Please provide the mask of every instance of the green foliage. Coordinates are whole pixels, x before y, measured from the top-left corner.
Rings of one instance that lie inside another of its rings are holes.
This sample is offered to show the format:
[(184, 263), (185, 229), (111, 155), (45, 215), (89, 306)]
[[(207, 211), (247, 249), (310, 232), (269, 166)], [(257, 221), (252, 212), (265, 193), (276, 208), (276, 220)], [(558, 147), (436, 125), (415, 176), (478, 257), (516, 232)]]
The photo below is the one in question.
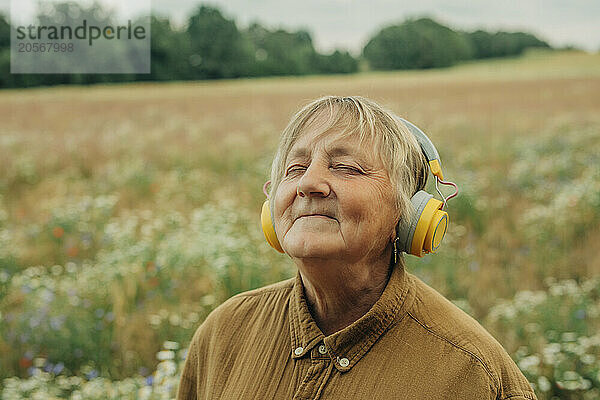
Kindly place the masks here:
[(357, 61), (347, 52), (334, 51), (331, 55), (324, 55), (317, 53), (313, 46), (312, 39), (307, 31), (288, 32), (282, 29), (270, 30), (257, 23), (252, 23), (245, 33), (252, 43), (255, 60), (251, 75), (257, 76), (280, 75), (301, 75), (317, 73), (347, 73), (356, 72), (358, 67)]
[(8, 21), (4, 15), (0, 13), (0, 50), (2, 50), (10, 47), (10, 26), (8, 22)]
[(363, 50), (363, 54), (373, 69), (410, 69), (444, 67), (450, 66), (461, 60), (469, 59), (472, 53), (471, 44), (461, 35), (447, 27), (440, 24), (428, 18), (424, 18), (416, 20), (409, 20), (399, 25), (390, 26), (383, 29), (370, 40)]
[(0, 393), (3, 399), (12, 400), (47, 399), (57, 399), (116, 400), (126, 399), (139, 400), (159, 400), (176, 397), (179, 380), (187, 353), (187, 349), (179, 350), (179, 343), (172, 341), (164, 341), (162, 350), (156, 353), (156, 358), (160, 361), (154, 371), (150, 374), (140, 374), (121, 380), (112, 381), (98, 375), (97, 369), (90, 365), (86, 365), (81, 375), (68, 377), (61, 374), (64, 368), (61, 364), (53, 364), (44, 358), (37, 358), (33, 360), (32, 373), (28, 379), (9, 378), (4, 381), (4, 387)]
[(192, 78), (192, 67), (190, 63), (190, 59), (192, 52), (190, 47), (191, 43), (187, 32), (175, 30), (172, 27), (169, 19), (165, 17), (152, 16), (151, 21), (151, 28), (152, 32), (151, 41), (151, 72), (149, 76), (143, 75), (137, 77), (141, 80), (183, 80)]
[[(10, 30), (7, 20), (0, 14), (0, 87), (23, 87), (60, 84), (83, 84), (139, 80), (152, 81), (203, 79), (214, 79), (277, 75), (299, 75), (319, 73), (348, 73), (357, 71), (357, 61), (347, 52), (336, 51), (330, 55), (319, 54), (315, 50), (309, 33), (305, 31), (289, 32), (282, 29), (271, 31), (255, 23), (245, 31), (238, 30), (235, 21), (227, 18), (216, 8), (202, 5), (190, 16), (185, 30), (174, 29), (168, 17), (151, 16), (151, 74), (10, 74)], [(40, 20), (47, 24), (59, 22), (66, 24), (74, 22), (70, 15), (89, 15), (89, 21), (107, 21), (111, 17), (97, 3), (88, 7), (69, 3), (55, 3), (52, 15), (39, 14)]]
[(570, 124), (561, 125), (551, 131), (541, 133), (534, 138), (523, 138), (513, 144), (517, 159), (507, 175), (507, 185), (513, 189), (520, 189), (523, 193), (523, 197), (531, 202), (532, 206), (524, 211), (522, 220), (524, 231), (528, 238), (539, 243), (550, 243), (561, 252), (569, 251), (572, 242), (580, 242), (585, 239), (585, 233), (599, 225), (600, 219), (600, 166), (600, 140), (595, 127), (580, 123), (576, 125)]
[(473, 186), (464, 182), (469, 182), (468, 180), (464, 180), (460, 188), (460, 195), (453, 199), (452, 202), (453, 217), (457, 220), (469, 225), (477, 235), (481, 235), (487, 225), (486, 220), (485, 209), (477, 200), (480, 196), (475, 190)]
[(522, 54), (525, 49), (535, 47), (549, 48), (548, 43), (539, 39), (531, 34), (523, 32), (503, 32), (501, 31), (493, 33), (481, 30), (478, 30), (473, 32), (465, 34), (472, 43), (474, 58), (478, 59), (483, 58), (513, 56)]
[[(288, 274), (284, 263), (263, 261), (274, 256), (263, 243), (262, 233), (255, 228), (255, 221), (232, 202), (223, 201), (218, 207), (208, 204), (192, 211), (189, 220), (176, 211), (157, 216), (148, 211), (133, 215), (113, 216), (113, 209), (118, 200), (116, 196), (101, 196), (94, 199), (86, 198), (53, 211), (45, 226), (37, 227), (38, 243), (43, 243), (43, 238), (50, 236), (58, 249), (62, 249), (66, 241), (81, 247), (85, 240), (94, 251), (86, 251), (86, 262), (79, 266), (69, 261), (49, 267), (35, 266), (16, 272), (2, 269), (0, 279), (3, 283), (0, 301), (3, 323), (0, 327), (0, 346), (11, 347), (11, 352), (0, 359), (0, 378), (13, 375), (35, 357), (42, 357), (54, 365), (60, 363), (67, 374), (80, 374), (86, 365), (91, 366), (104, 376), (120, 377), (132, 375), (150, 360), (130, 355), (141, 351), (127, 338), (134, 333), (152, 343), (168, 340), (188, 341), (200, 318), (205, 316), (210, 309), (234, 294), (261, 286), (270, 275), (270, 280), (280, 280)], [(152, 310), (151, 305), (159, 299), (164, 306), (180, 307), (183, 295), (195, 297), (200, 306), (188, 312), (169, 313), (166, 309)], [(195, 293), (179, 292), (180, 285), (190, 279), (204, 279), (206, 288)], [(61, 256), (53, 255), (51, 259), (60, 260)]]
[(191, 52), (190, 60), (194, 78), (200, 79), (233, 78), (246, 75), (252, 61), (252, 55), (250, 46), (247, 40), (237, 28), (235, 22), (224, 17), (218, 9), (207, 6), (200, 6), (194, 14), (189, 18), (187, 32), (189, 36)]
[(525, 49), (533, 47), (550, 47), (547, 43), (528, 33), (522, 32), (501, 32), (492, 33), (480, 30), (469, 33), (459, 33), (428, 18), (424, 18), (416, 20), (408, 20), (399, 25), (395, 25), (384, 28), (369, 41), (363, 50), (363, 56), (369, 61), (371, 68), (384, 70), (447, 67), (463, 60), (484, 58), (513, 56), (522, 54)]
[(564, 398), (569, 399), (595, 399), (600, 395), (600, 336), (597, 331), (600, 326), (600, 278), (591, 279), (578, 283), (573, 280), (557, 281), (550, 278), (546, 280), (547, 290), (534, 292), (526, 291), (517, 293), (513, 299), (501, 302), (492, 308), (484, 323), (494, 334), (503, 336), (505, 345), (514, 355), (515, 360), (528, 379), (533, 385), (540, 399)]
[(351, 54), (346, 51), (335, 50), (332, 54), (328, 55), (315, 54), (316, 59), (315, 62), (319, 73), (353, 73), (358, 71), (358, 62)]
[[(288, 31), (281, 29), (270, 30), (256, 22), (240, 32), (234, 20), (226, 17), (215, 7), (202, 5), (192, 13), (184, 30), (174, 29), (168, 17), (151, 16), (151, 74), (10, 74), (10, 31), (8, 21), (0, 13), (0, 87), (24, 87), (61, 84), (88, 84), (106, 82), (185, 80), (198, 79), (213, 79), (266, 76), (347, 73), (357, 73), (359, 61), (346, 51), (336, 50), (327, 55), (318, 53), (314, 48), (310, 33), (304, 30)], [(529, 47), (550, 47), (530, 33), (516, 32), (501, 32), (491, 33), (479, 30), (471, 33), (459, 33), (429, 18), (420, 18), (384, 28), (372, 38), (364, 48), (362, 63), (375, 70), (437, 68), (450, 66), (464, 60), (518, 55)], [(99, 23), (110, 20), (111, 15), (97, 3), (86, 7), (73, 3), (53, 3), (54, 11), (49, 14), (39, 13), (40, 21), (47, 24), (60, 22), (64, 24), (74, 23), (73, 15), (86, 15), (88, 20)], [(116, 59), (126, 62), (128, 57), (123, 56)], [(125, 51), (116, 48), (110, 51)]]
[[(0, 45), (0, 79), (1, 87), (20, 87), (43, 86), (62, 84), (86, 84), (106, 82), (122, 82), (134, 80), (134, 74), (10, 74), (10, 63), (5, 61)], [(75, 26), (83, 19), (87, 20), (88, 24), (105, 25), (113, 18), (113, 14), (102, 7), (98, 2), (85, 6), (72, 2), (52, 3), (52, 12), (48, 12), (42, 8), (37, 9), (37, 19), (40, 25), (68, 25)], [(79, 50), (78, 57), (94, 60), (98, 63), (111, 63), (111, 67), (115, 62), (127, 63), (129, 59), (125, 55), (128, 50), (122, 43), (115, 41), (109, 50), (114, 57), (108, 58), (103, 56), (101, 51), (83, 46)], [(10, 32), (2, 28), (4, 24), (0, 19), (0, 42), (10, 41)], [(55, 57), (51, 60), (59, 66), (70, 61), (61, 57)], [(1, 36), (8, 33), (8, 37)], [(75, 15), (80, 16), (75, 19)]]
[(253, 23), (248, 29), (246, 33), (253, 45), (256, 62), (254, 66), (256, 75), (302, 75), (316, 72), (315, 65), (311, 62), (316, 55), (310, 35), (307, 31), (290, 32), (280, 29), (271, 31), (262, 26), (257, 23)]

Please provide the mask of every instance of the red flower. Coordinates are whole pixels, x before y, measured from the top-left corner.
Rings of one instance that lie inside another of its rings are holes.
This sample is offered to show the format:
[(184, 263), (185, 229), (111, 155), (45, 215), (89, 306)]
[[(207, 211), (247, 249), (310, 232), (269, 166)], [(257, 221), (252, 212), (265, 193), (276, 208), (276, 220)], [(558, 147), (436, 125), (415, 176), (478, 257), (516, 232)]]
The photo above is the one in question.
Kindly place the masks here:
[(31, 359), (24, 357), (22, 357), (19, 362), (20, 367), (23, 368), (27, 368), (31, 367), (33, 363)]
[(58, 226), (57, 226), (53, 228), (52, 233), (54, 237), (59, 238), (63, 236), (64, 234), (64, 230), (62, 227)]

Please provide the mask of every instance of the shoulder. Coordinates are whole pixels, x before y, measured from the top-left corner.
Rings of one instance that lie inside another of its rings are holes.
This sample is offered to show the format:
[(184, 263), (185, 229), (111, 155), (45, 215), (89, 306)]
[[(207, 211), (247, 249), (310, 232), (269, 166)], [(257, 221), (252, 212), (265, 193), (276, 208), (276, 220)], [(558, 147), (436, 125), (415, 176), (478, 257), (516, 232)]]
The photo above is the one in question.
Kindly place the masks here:
[(414, 322), (419, 325), (425, 335), (430, 337), (430, 340), (437, 341), (453, 348), (464, 357), (479, 364), (485, 371), (490, 380), (490, 384), (498, 394), (498, 398), (514, 398), (535, 399), (532, 389), (526, 379), (500, 343), (474, 319), (451, 302), (434, 289), (426, 284), (413, 274), (408, 274), (413, 283), (415, 294), (414, 300), (407, 313)]
[(246, 298), (257, 298), (265, 296), (271, 296), (283, 293), (290, 292), (292, 289), (294, 284), (295, 278), (289, 278), (289, 279), (278, 282), (255, 289), (240, 293), (234, 296), (226, 301), (235, 301), (235, 299)]
[(224, 333), (226, 331), (232, 332), (234, 326), (247, 324), (248, 321), (254, 321), (263, 320), (279, 309), (281, 310), (288, 306), (288, 300), (293, 288), (295, 277), (259, 288), (237, 294), (228, 299), (211, 311), (204, 321), (197, 329), (192, 340), (195, 341), (204, 336)]
[(226, 317), (237, 311), (247, 311), (247, 308), (255, 307), (264, 303), (281, 302), (285, 302), (292, 290), (294, 283), (294, 277), (286, 280), (278, 282), (259, 288), (237, 294), (228, 299), (223, 303), (212, 311), (211, 315), (215, 318), (220, 317)]
[(281, 330), (287, 327), (284, 322), (286, 315), (285, 311), (294, 280), (288, 280), (238, 294), (230, 298), (217, 307), (210, 313), (196, 330), (188, 348), (185, 365), (182, 374), (178, 398), (188, 398), (190, 393), (212, 387), (209, 381), (219, 371), (223, 372), (223, 368), (227, 368), (222, 360), (232, 360), (256, 338), (264, 336), (264, 330), (270, 327), (276, 327)]

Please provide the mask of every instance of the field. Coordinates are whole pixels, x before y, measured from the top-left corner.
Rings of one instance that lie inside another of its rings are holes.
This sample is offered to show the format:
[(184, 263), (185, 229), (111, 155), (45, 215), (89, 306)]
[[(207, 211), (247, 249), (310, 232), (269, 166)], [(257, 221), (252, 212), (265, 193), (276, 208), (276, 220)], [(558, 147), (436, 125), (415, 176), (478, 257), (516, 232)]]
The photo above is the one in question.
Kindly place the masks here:
[[(268, 248), (259, 226), (259, 211), (264, 198), (261, 188), (268, 175), (279, 134), (291, 116), (303, 103), (325, 94), (362, 95), (381, 103), (421, 127), (438, 147), (446, 178), (459, 184), (460, 195), (448, 203), (451, 224), (440, 253), (420, 259), (407, 256), (408, 268), (481, 322), (505, 346), (535, 388), (540, 399), (600, 399), (600, 56), (573, 52), (532, 52), (521, 58), (469, 63), (443, 70), (185, 83), (135, 84), (0, 91), (0, 391), (2, 399), (41, 398), (101, 399), (108, 398), (154, 399), (174, 397), (185, 349), (194, 331), (210, 310), (233, 294), (293, 276), (295, 268), (287, 258)], [(427, 191), (436, 192), (431, 179)]]

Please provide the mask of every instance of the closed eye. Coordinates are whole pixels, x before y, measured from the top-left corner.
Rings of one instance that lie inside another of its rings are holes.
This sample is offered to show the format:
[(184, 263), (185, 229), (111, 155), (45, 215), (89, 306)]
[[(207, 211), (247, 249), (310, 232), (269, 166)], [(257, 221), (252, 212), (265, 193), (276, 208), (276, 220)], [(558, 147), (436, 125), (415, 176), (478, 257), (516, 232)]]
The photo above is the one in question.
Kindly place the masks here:
[(306, 167), (299, 165), (293, 165), (286, 170), (286, 176), (293, 173), (300, 172), (306, 170)]
[[(365, 174), (362, 170), (357, 167), (352, 166), (344, 164), (337, 164), (330, 167), (331, 168), (345, 172), (359, 174)], [(308, 168), (302, 165), (291, 165), (286, 171), (285, 175), (288, 176), (288, 175), (303, 172)]]
[(359, 169), (356, 167), (351, 166), (342, 164), (338, 164), (333, 167), (336, 169), (351, 172), (355, 173), (359, 173), (362, 174), (363, 172)]

